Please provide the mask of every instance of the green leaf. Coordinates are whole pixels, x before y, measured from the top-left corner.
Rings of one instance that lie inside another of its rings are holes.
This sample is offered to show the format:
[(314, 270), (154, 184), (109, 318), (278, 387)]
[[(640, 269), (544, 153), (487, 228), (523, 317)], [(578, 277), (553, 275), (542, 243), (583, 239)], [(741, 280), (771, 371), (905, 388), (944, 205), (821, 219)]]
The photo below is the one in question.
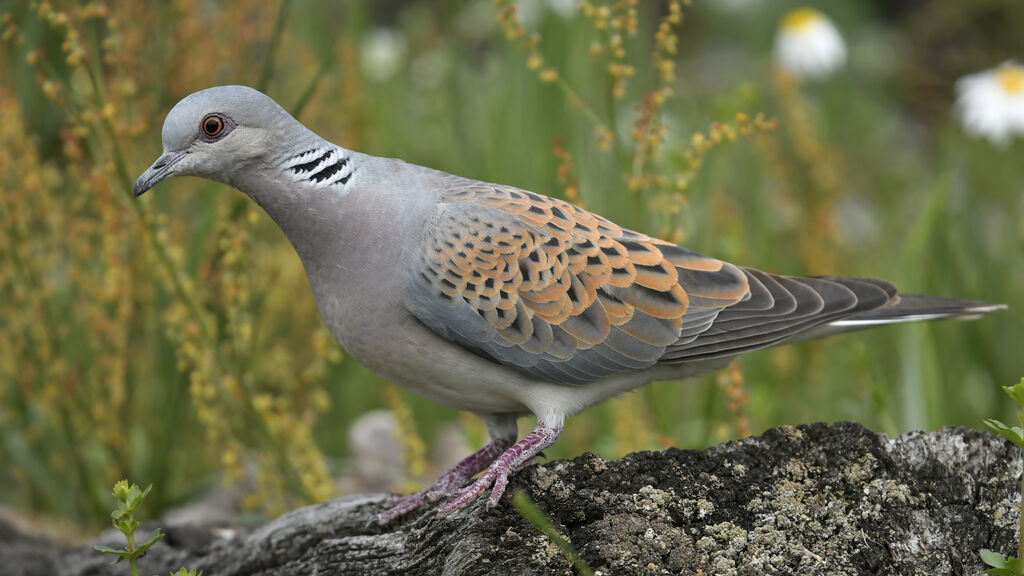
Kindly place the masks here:
[(137, 558), (142, 557), (150, 547), (163, 538), (165, 536), (158, 527), (148, 535), (145, 542), (136, 548)]
[(996, 576), (1021, 576), (1023, 567), (1021, 559), (1012, 556), (1008, 557), (994, 551), (986, 549), (983, 549), (978, 552), (984, 563), (993, 567), (981, 574)]
[(123, 518), (114, 522), (114, 527), (127, 536), (134, 534), (134, 533), (140, 523), (129, 515)]
[(127, 503), (127, 508), (131, 511), (133, 511), (140, 506), (142, 502), (152, 489), (152, 483), (148, 487), (141, 491), (136, 485), (132, 485)]
[(1020, 405), (1024, 408), (1024, 378), (1022, 378), (1020, 382), (1011, 387), (1003, 386), (1004, 391), (1009, 395)]
[(1020, 576), (1020, 572), (1014, 570), (1010, 568), (992, 568), (981, 573), (981, 574), (995, 576)]
[(984, 563), (995, 568), (1004, 568), (1007, 563), (1006, 557), (999, 553), (988, 549), (981, 549), (979, 554)]
[(131, 554), (127, 550), (117, 549), (107, 546), (94, 546), (94, 549), (103, 553), (113, 555), (118, 557), (110, 564), (116, 564), (125, 559), (131, 557)]
[(1023, 449), (1024, 449), (1024, 430), (1020, 427), (1009, 427), (1000, 421), (992, 419), (985, 419), (983, 423), (994, 432), (1001, 435)]
[(128, 496), (125, 501), (126, 507), (129, 512), (133, 511), (141, 504), (141, 493), (137, 486), (132, 485), (128, 493)]

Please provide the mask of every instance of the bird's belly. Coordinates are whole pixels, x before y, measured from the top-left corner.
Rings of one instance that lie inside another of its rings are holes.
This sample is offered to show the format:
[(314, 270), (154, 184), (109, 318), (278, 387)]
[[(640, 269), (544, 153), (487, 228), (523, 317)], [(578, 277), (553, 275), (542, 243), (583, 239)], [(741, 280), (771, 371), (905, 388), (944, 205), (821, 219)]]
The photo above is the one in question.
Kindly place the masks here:
[(519, 413), (529, 410), (517, 397), (522, 387), (522, 376), (509, 369), (486, 360), (438, 336), (403, 309), (366, 302), (333, 303), (328, 301), (320, 305), (320, 311), (330, 331), (350, 356), (384, 379), (430, 401), (456, 409), (479, 413)]
[(659, 379), (687, 377), (721, 367), (724, 363), (706, 367), (660, 367), (614, 375), (588, 384), (574, 385), (546, 382), (481, 357), (438, 335), (418, 320), (400, 304), (400, 295), (366, 289), (341, 291), (346, 297), (338, 297), (339, 291), (320, 292), (315, 281), (313, 287), (322, 317), (332, 334), (350, 356), (386, 380), (430, 401), (456, 409), (482, 414), (522, 413), (531, 412), (549, 422), (558, 422), (606, 399)]

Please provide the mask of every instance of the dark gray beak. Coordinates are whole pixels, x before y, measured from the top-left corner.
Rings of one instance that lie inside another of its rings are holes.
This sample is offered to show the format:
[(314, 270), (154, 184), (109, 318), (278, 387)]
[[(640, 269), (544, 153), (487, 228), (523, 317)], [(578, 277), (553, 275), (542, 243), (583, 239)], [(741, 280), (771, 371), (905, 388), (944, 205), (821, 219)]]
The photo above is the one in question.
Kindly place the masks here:
[(174, 175), (170, 169), (187, 154), (187, 151), (177, 151), (163, 154), (139, 177), (134, 187), (134, 196), (138, 197), (166, 178)]

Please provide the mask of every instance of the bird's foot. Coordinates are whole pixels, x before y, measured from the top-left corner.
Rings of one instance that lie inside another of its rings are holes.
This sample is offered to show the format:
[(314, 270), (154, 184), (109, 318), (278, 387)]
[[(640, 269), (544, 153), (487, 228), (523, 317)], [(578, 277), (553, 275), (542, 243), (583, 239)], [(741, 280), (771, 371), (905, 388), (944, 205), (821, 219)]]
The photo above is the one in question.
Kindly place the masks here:
[(457, 488), (462, 485), (475, 474), (486, 468), (515, 441), (515, 432), (513, 428), (510, 436), (499, 436), (495, 438), (485, 447), (462, 460), (455, 466), (440, 476), (432, 486), (420, 492), (395, 498), (387, 510), (373, 517), (370, 521), (381, 525), (385, 525), (405, 514), (450, 494)]
[(442, 506), (439, 511), (439, 517), (445, 517), (463, 508), (480, 496), (490, 487), (492, 491), (488, 501), (489, 507), (495, 507), (506, 489), (509, 474), (519, 469), (556, 440), (562, 431), (562, 426), (550, 426), (540, 423), (533, 431), (498, 457), (472, 485), (456, 492), (451, 500)]

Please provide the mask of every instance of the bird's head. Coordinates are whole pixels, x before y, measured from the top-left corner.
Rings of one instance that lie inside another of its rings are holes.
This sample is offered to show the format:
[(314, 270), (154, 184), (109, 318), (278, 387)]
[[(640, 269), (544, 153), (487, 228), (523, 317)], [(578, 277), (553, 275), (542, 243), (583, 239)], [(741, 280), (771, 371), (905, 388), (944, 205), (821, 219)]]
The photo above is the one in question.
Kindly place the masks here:
[(171, 177), (190, 175), (231, 183), (232, 177), (266, 155), (273, 140), (301, 126), (273, 100), (255, 89), (244, 86), (219, 86), (193, 93), (177, 103), (168, 114), (162, 128), (163, 154), (137, 179), (133, 194), (138, 197), (161, 181)]

